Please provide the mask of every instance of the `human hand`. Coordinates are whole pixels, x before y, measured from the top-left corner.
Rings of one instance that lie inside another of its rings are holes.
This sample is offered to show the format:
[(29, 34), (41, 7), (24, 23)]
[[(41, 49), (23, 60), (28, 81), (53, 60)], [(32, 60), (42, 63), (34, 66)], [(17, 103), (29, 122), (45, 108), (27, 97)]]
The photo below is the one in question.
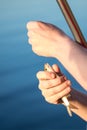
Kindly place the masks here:
[[(71, 84), (69, 80), (67, 80), (65, 76), (57, 77), (55, 77), (55, 74), (50, 72), (41, 71), (37, 73), (37, 77), (39, 81), (39, 89), (41, 90), (42, 94), (47, 102), (54, 104), (56, 104), (60, 103), (60, 99), (65, 96), (69, 94), (71, 90)], [(59, 73), (60, 70), (59, 69), (57, 65), (53, 65), (53, 68), (55, 72)]]
[(33, 52), (34, 52), (39, 55), (42, 56), (50, 57), (54, 57), (56, 56), (55, 52), (59, 53), (60, 51), (61, 53), (61, 49), (62, 49), (60, 45), (63, 43), (64, 43), (64, 46), (66, 42), (67, 44), (67, 38), (68, 38), (64, 32), (57, 27), (51, 24), (42, 22), (38, 22), (32, 21), (34, 22), (29, 22), (27, 25), (28, 32), (29, 42), (32, 46), (32, 48)]

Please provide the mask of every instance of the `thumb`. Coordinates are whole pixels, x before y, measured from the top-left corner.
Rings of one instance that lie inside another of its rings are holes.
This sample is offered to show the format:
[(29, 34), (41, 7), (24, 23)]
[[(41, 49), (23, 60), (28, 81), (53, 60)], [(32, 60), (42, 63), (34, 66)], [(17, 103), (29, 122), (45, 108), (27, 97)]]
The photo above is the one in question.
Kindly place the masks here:
[(61, 70), (60, 69), (57, 64), (53, 64), (52, 67), (55, 72), (58, 73), (62, 74)]
[(53, 64), (52, 67), (54, 71), (59, 75), (57, 76), (61, 76), (61, 81), (63, 81), (67, 80), (66, 76), (64, 76), (57, 64)]

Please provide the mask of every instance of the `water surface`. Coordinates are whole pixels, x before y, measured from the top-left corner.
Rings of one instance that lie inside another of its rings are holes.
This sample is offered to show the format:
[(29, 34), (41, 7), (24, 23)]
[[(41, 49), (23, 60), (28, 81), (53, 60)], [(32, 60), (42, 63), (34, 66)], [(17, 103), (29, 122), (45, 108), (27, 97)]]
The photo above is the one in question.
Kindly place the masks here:
[[(83, 91), (80, 86), (70, 75), (58, 61), (54, 59), (50, 58), (39, 57), (35, 55), (32, 51), (30, 46), (27, 41), (27, 35), (26, 24), (28, 21), (35, 20), (43, 20), (43, 21), (52, 23), (58, 26), (62, 29), (70, 36), (73, 38), (69, 29), (59, 8), (54, 0), (49, 1), (45, 0), (44, 1), (38, 0), (37, 1), (33, 0), (18, 0), (12, 1), (14, 0), (8, 0), (10, 1), (2, 0), (4, 1), (0, 1), (0, 130), (56, 130), (85, 130), (86, 128), (86, 123), (81, 119), (75, 115), (71, 118), (68, 115), (65, 108), (62, 106), (53, 105), (46, 103), (39, 90), (38, 89), (38, 81), (36, 78), (36, 72), (43, 69), (43, 64), (47, 62), (51, 64), (56, 63), (58, 63), (62, 70), (67, 76), (68, 78), (72, 80), (74, 86), (82, 91)], [(77, 1), (73, 0), (72, 3), (70, 0), (69, 2), (78, 20), (82, 30), (86, 38), (87, 32), (87, 30), (84, 23), (85, 23), (87, 23), (87, 16), (85, 12), (87, 6), (87, 2), (82, 2), (78, 0)], [(85, 18), (85, 22), (84, 21), (84, 17)]]

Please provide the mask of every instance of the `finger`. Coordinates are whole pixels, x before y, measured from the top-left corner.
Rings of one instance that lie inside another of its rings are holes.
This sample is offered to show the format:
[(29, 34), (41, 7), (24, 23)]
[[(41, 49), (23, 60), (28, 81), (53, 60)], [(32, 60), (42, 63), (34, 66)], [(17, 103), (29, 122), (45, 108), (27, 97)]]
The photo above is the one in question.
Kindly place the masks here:
[(63, 75), (63, 74), (57, 64), (53, 64), (52, 67), (55, 72), (60, 76), (63, 76), (63, 81), (67, 80), (67, 77)]
[(27, 36), (30, 37), (34, 37), (34, 31), (32, 30), (33, 31), (28, 31)]
[(46, 80), (39, 80), (39, 89), (43, 91), (45, 89), (49, 89), (54, 87), (57, 86), (62, 83), (61, 78), (57, 79), (59, 78), (54, 78), (56, 79)]
[(43, 26), (43, 22), (37, 21), (31, 21), (29, 22), (28, 22), (26, 26), (28, 30), (29, 29), (32, 29), (40, 27), (42, 24)]
[(70, 93), (71, 89), (72, 88), (68, 87), (59, 93), (49, 97), (45, 97), (45, 100), (50, 103), (54, 104), (58, 104), (60, 99)]
[(47, 80), (55, 78), (55, 74), (51, 72), (43, 71), (39, 71), (36, 75), (36, 77), (40, 80)]
[(30, 29), (27, 34), (28, 37), (33, 37), (38, 38), (36, 37), (40, 38), (41, 33), (40, 35), (41, 32), (37, 29)]
[(56, 95), (58, 93), (59, 93), (68, 87), (72, 86), (71, 85), (70, 81), (68, 80), (63, 83), (59, 85), (54, 87), (52, 85), (52, 88), (49, 87), (49, 89), (45, 89), (45, 87), (42, 87), (42, 92), (45, 97)]
[(60, 69), (57, 64), (53, 64), (52, 67), (53, 68), (55, 72), (59, 73), (60, 71)]
[(39, 42), (37, 38), (33, 36), (34, 37), (29, 37), (28, 39), (28, 43), (30, 43), (32, 45), (33, 49), (33, 50), (37, 50), (38, 51), (40, 47), (36, 44), (39, 43)]
[(60, 76), (62, 76), (63, 75), (60, 69), (57, 64), (53, 64), (55, 65), (52, 65), (54, 71)]

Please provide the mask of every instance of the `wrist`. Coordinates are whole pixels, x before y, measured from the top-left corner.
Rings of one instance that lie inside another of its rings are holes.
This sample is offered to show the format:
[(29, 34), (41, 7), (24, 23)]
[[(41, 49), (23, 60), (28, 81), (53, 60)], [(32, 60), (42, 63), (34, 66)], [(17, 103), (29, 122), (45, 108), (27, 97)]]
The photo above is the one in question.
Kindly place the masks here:
[(73, 40), (67, 37), (63, 39), (64, 40), (59, 43), (58, 42), (57, 40), (56, 43), (54, 47), (55, 47), (54, 56), (54, 57), (62, 62), (62, 60), (66, 59), (64, 58), (69, 58), (71, 50), (72, 50), (72, 45), (73, 47), (74, 41)]

